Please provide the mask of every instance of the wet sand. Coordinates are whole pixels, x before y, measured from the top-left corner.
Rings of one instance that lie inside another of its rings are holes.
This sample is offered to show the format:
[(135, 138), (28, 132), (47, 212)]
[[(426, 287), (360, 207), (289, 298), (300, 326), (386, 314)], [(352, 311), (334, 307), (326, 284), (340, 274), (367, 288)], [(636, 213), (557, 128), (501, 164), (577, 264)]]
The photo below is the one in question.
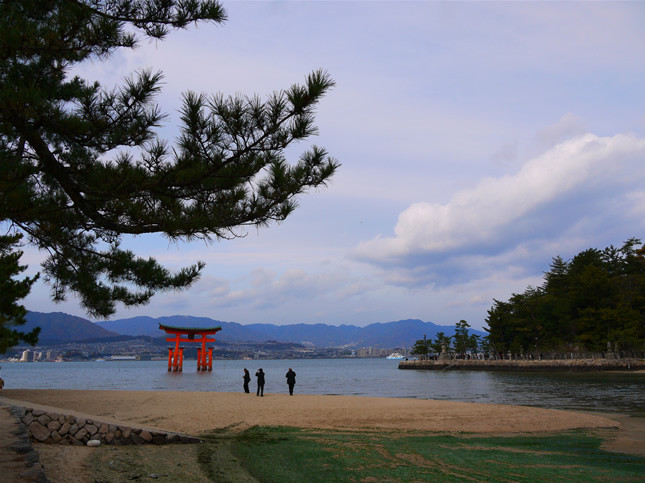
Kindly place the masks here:
[(592, 414), (518, 406), (415, 399), (306, 395), (267, 394), (260, 398), (254, 394), (207, 392), (141, 391), (22, 390), (21, 390), (3, 390), (0, 397), (22, 402), (23, 406), (42, 405), (57, 409), (61, 412), (90, 415), (97, 419), (120, 421), (135, 426), (143, 426), (195, 435), (222, 428), (246, 428), (257, 425), (287, 426), (328, 429), (374, 429), (485, 433), (510, 433), (549, 432), (580, 428), (603, 428), (616, 427), (618, 423), (606, 417)]

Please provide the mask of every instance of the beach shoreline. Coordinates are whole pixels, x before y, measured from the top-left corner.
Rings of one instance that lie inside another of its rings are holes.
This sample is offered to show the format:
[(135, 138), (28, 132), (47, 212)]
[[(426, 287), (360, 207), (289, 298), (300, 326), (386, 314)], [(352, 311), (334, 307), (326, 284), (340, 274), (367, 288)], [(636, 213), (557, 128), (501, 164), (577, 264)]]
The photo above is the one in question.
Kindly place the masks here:
[(288, 426), (325, 429), (374, 429), (485, 433), (516, 433), (560, 431), (581, 428), (605, 428), (617, 426), (614, 420), (593, 414), (524, 406), (472, 403), (437, 400), (344, 396), (266, 394), (262, 398), (253, 394), (214, 392), (159, 391), (51, 390), (31, 390), (11, 389), (0, 392), (0, 400), (5, 399), (8, 404), (27, 406), (41, 406), (73, 414), (91, 415), (98, 420), (103, 419), (193, 435), (198, 435), (204, 432), (235, 427), (242, 429), (254, 426)]
[[(215, 432), (240, 432), (256, 426), (285, 426), (309, 429), (344, 431), (407, 433), (443, 433), (486, 436), (538, 434), (553, 434), (575, 430), (586, 430), (602, 434), (605, 439), (603, 450), (645, 456), (645, 419), (618, 414), (592, 413), (518, 406), (419, 399), (387, 398), (355, 396), (337, 396), (266, 394), (263, 398), (252, 394), (218, 392), (69, 390), (31, 390), (11, 389), (0, 392), (0, 402), (9, 405), (38, 408), (134, 426), (177, 432), (197, 436)], [(35, 447), (50, 481), (66, 481), (70, 468), (76, 468), (78, 481), (93, 481), (93, 470), (88, 462), (94, 451), (89, 447), (37, 443)], [(151, 445), (146, 454), (150, 458), (163, 458), (163, 449)]]

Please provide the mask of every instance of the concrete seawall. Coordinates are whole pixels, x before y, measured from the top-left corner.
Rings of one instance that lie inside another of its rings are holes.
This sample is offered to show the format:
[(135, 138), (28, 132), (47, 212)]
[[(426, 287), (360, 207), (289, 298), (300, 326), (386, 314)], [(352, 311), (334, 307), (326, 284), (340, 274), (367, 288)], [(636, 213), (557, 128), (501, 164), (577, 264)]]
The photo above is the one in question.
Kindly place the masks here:
[(617, 371), (632, 371), (645, 370), (645, 359), (575, 359), (541, 360), (506, 360), (453, 359), (449, 360), (430, 360), (400, 361), (398, 369), (439, 370), (476, 370), (499, 371)]

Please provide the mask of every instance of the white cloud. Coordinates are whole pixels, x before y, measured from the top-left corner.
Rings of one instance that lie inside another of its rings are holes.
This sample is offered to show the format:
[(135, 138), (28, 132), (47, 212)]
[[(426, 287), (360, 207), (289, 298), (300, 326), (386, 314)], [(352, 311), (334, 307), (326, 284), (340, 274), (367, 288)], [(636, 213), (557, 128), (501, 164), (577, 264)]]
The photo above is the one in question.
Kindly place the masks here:
[[(483, 320), (492, 298), (503, 299), (537, 281), (553, 256), (571, 257), (584, 248), (608, 246), (645, 233), (643, 80), (645, 47), (641, 8), (637, 3), (496, 2), (399, 2), (394, 10), (389, 2), (234, 2), (226, 5), (231, 19), (223, 26), (208, 24), (173, 33), (163, 42), (143, 42), (139, 50), (116, 53), (106, 62), (87, 63), (74, 72), (110, 87), (135, 70), (149, 65), (166, 73), (158, 103), (171, 116), (160, 134), (170, 140), (177, 133), (179, 99), (184, 90), (262, 95), (300, 81), (313, 69), (324, 66), (338, 83), (317, 111), (320, 136), (312, 139), (344, 163), (328, 190), (303, 197), (299, 208), (285, 223), (249, 233), (247, 238), (208, 245), (201, 243), (170, 244), (160, 236), (125, 238), (124, 245), (142, 256), (153, 256), (172, 270), (202, 260), (207, 263), (201, 280), (185, 292), (159, 294), (148, 306), (120, 311), (116, 316), (188, 314), (242, 322), (295, 322), (366, 323), (411, 317), (443, 323)], [(63, 310), (84, 316), (75, 298), (60, 306), (49, 303), (49, 288), (40, 282), (26, 304), (33, 310)], [(30, 249), (23, 259), (35, 272), (44, 255)], [(638, 136), (600, 137), (635, 130)], [(297, 155), (310, 143), (303, 143), (288, 153)], [(350, 249), (355, 260), (343, 258)]]
[[(607, 197), (621, 190), (624, 184), (642, 181), (645, 177), (645, 167), (642, 162), (645, 151), (645, 139), (623, 134), (607, 137), (586, 134), (557, 145), (542, 155), (526, 163), (516, 174), (482, 180), (473, 188), (460, 191), (446, 204), (421, 202), (412, 205), (400, 214), (393, 237), (378, 238), (359, 244), (352, 254), (357, 258), (379, 264), (399, 261), (408, 257), (454, 253), (467, 249), (474, 254), (488, 251), (492, 246), (499, 246), (498, 250), (505, 250), (508, 238), (515, 239), (527, 230), (532, 232), (531, 223), (538, 229), (549, 223), (562, 223), (560, 233), (580, 216), (593, 214), (575, 211), (565, 220), (559, 212), (544, 213), (544, 209), (551, 206), (558, 211), (558, 201), (565, 201), (560, 208), (566, 211), (566, 200), (591, 190), (601, 197)], [(545, 220), (545, 216), (551, 216), (553, 220)]]

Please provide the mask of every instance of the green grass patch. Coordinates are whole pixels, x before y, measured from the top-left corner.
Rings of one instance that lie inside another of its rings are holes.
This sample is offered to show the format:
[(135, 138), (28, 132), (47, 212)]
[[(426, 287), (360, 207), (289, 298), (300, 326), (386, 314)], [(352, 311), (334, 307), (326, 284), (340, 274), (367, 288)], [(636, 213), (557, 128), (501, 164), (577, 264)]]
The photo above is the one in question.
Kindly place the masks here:
[[(460, 481), (464, 480), (513, 481), (643, 481), (645, 477), (645, 458), (607, 452), (600, 449), (602, 438), (589, 432), (574, 431), (550, 435), (532, 435), (505, 437), (488, 437), (473, 435), (452, 435), (429, 433), (371, 432), (367, 431), (353, 432), (310, 430), (279, 427), (255, 427), (243, 432), (223, 434), (212, 434), (202, 451), (215, 448), (224, 442), (230, 452), (249, 475), (263, 482), (396, 481)], [(203, 463), (209, 457), (202, 453)]]

